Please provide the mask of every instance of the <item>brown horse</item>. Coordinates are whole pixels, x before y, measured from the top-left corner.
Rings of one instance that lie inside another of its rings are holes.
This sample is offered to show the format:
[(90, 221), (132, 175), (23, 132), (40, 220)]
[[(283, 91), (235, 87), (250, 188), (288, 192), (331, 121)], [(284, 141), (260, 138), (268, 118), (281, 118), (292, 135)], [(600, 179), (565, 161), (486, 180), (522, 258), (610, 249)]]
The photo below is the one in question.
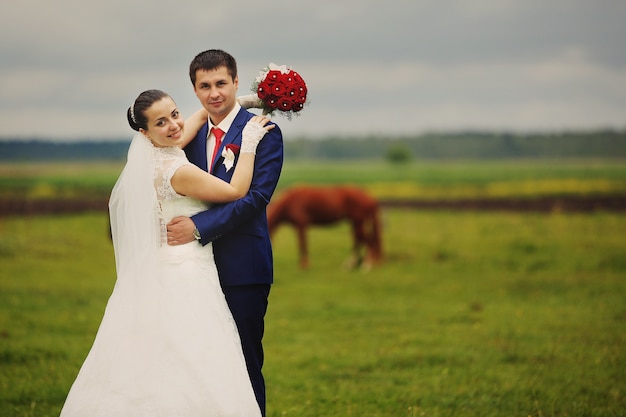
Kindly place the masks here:
[[(281, 223), (288, 223), (296, 228), (298, 236), (300, 255), (300, 266), (305, 269), (309, 265), (306, 230), (310, 225), (327, 225), (343, 220), (351, 221), (353, 240), (353, 254), (352, 267), (361, 266), (369, 267), (382, 260), (382, 251), (378, 202), (358, 188), (351, 186), (297, 186), (285, 191), (278, 200), (268, 206), (268, 222), (271, 235)], [(365, 258), (361, 253), (362, 246), (366, 248)]]

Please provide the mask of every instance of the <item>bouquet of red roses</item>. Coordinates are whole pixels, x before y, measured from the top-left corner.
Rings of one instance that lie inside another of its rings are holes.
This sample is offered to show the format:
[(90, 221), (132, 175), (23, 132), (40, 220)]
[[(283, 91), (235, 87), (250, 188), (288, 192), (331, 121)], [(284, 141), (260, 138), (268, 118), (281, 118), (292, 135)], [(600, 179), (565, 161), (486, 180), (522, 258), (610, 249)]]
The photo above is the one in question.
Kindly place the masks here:
[(290, 120), (293, 115), (301, 111), (306, 103), (308, 90), (306, 84), (302, 78), (298, 73), (284, 65), (281, 66), (271, 63), (260, 72), (252, 86), (252, 91), (255, 92), (262, 103), (263, 114), (272, 114), (276, 109), (283, 114)]

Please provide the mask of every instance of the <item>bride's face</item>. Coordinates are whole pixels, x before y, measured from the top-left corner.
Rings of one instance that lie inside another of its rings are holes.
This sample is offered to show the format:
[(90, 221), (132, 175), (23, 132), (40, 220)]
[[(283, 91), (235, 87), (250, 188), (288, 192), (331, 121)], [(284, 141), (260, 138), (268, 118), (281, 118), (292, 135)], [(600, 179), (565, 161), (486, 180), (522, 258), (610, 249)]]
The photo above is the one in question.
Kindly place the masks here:
[(151, 105), (144, 113), (148, 120), (147, 129), (139, 129), (143, 134), (150, 139), (155, 146), (163, 147), (176, 146), (181, 145), (183, 136), (184, 119), (173, 100), (169, 97), (165, 97)]

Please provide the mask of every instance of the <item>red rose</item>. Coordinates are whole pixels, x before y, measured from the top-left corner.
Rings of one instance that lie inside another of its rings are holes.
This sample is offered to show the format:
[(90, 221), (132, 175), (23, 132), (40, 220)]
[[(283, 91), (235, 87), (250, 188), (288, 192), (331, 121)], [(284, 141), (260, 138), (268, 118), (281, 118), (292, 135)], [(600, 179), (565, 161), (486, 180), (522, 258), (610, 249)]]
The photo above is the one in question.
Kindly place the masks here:
[(286, 98), (287, 96), (290, 100), (294, 100), (298, 93), (298, 88), (296, 87), (288, 87), (288, 89), (285, 95)]
[(263, 100), (270, 94), (271, 94), (271, 88), (268, 82), (264, 81), (259, 84), (257, 91), (257, 94), (260, 99)]
[(282, 83), (288, 88), (293, 88), (297, 86), (297, 81), (293, 75), (293, 71), (283, 76)]
[(307, 95), (307, 91), (306, 87), (300, 87), (295, 91), (294, 98), (294, 102), (305, 104)]
[(278, 99), (276, 96), (272, 95), (271, 95), (267, 97), (266, 98), (264, 101), (267, 106), (273, 109), (276, 109), (278, 106)]
[(278, 97), (282, 97), (286, 93), (287, 89), (285, 85), (281, 82), (277, 82), (272, 85), (271, 90), (271, 94)]
[(240, 150), (240, 146), (235, 144), (227, 144), (225, 147), (226, 150), (229, 150), (233, 152), (233, 154), (238, 155)]
[(293, 105), (292, 101), (288, 98), (287, 97), (283, 97), (278, 100), (278, 104), (277, 108), (282, 111), (288, 111), (292, 110)]
[(280, 79), (281, 72), (277, 70), (270, 70), (265, 78), (270, 80), (270, 82), (276, 81)]

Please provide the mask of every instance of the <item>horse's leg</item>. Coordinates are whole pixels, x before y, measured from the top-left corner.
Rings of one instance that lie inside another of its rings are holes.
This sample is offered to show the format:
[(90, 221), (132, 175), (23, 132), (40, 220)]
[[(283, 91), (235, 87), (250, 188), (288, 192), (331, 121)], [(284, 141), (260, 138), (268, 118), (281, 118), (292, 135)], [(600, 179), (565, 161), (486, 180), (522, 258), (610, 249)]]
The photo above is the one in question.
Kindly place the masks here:
[(379, 225), (378, 209), (373, 209), (375, 210), (368, 211), (364, 220), (364, 226), (367, 225), (367, 229), (364, 228), (363, 240), (366, 250), (365, 261), (364, 259), (365, 266), (370, 267), (381, 261), (380, 223)]
[(364, 229), (364, 223), (360, 220), (354, 219), (352, 222), (352, 236), (353, 240), (352, 255), (351, 259), (348, 262), (348, 266), (353, 269), (362, 265), (363, 261), (363, 257), (361, 253), (361, 247), (363, 243), (365, 238)]
[(368, 229), (364, 233), (365, 257), (365, 264), (370, 267), (374, 264), (375, 260), (375, 238), (372, 221), (369, 212), (364, 223), (367, 223)]
[(381, 262), (383, 257), (382, 252), (382, 246), (381, 225), (380, 212), (377, 206), (371, 214), (371, 226), (370, 245), (372, 253), (373, 262), (377, 263)]
[(362, 270), (369, 271), (377, 262), (376, 235), (377, 231), (374, 229), (375, 225), (371, 224), (371, 220), (368, 216), (363, 222), (363, 233), (361, 242), (363, 247), (364, 255), (363, 254)]
[(299, 243), (300, 261), (300, 267), (304, 269), (308, 268), (309, 264), (308, 253), (308, 248), (306, 236), (306, 225), (300, 224), (295, 227), (297, 227), (298, 239)]

